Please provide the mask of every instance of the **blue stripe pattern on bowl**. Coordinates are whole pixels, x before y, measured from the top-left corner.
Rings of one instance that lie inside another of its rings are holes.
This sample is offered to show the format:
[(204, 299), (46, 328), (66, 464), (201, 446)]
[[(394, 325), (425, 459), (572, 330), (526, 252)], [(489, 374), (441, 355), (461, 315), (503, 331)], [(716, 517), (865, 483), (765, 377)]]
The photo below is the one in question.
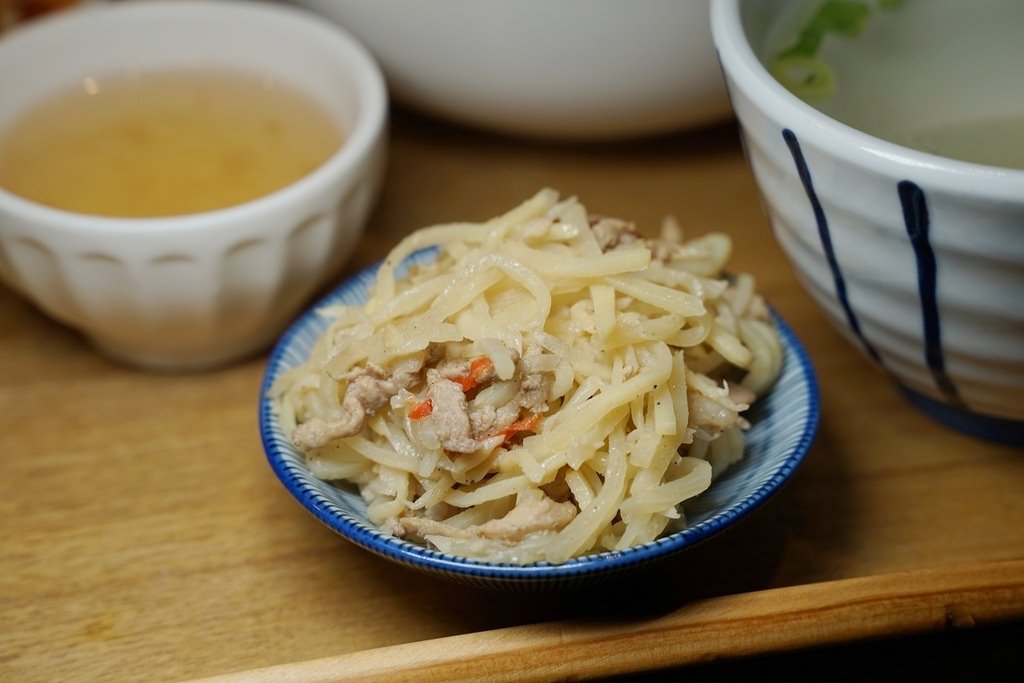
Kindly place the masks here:
[[(917, 183), (903, 178), (894, 184), (894, 193), (898, 198), (907, 239), (914, 257), (920, 320), (920, 347), (918, 351), (922, 365), (928, 369), (939, 400), (916, 391), (901, 379), (865, 333), (859, 317), (851, 303), (847, 282), (833, 243), (828, 217), (814, 186), (813, 176), (797, 136), (790, 128), (782, 128), (781, 135), (788, 149), (813, 214), (824, 257), (832, 276), (836, 299), (842, 308), (846, 324), (866, 354), (891, 376), (912, 404), (934, 419), (950, 427), (978, 437), (1013, 446), (1024, 446), (1024, 421), (1006, 419), (973, 411), (965, 402), (956, 383), (948, 373), (943, 338), (938, 289), (939, 260), (930, 238), (931, 219), (926, 192)], [(999, 320), (1000, 325), (1010, 330), (1010, 323)]]

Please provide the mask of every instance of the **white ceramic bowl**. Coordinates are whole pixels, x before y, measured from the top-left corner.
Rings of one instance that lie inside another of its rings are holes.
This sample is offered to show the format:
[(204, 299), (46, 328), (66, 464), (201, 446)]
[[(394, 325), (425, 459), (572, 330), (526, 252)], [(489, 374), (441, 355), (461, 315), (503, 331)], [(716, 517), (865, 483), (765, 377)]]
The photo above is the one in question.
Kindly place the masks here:
[(339, 28), (295, 8), (251, 3), (184, 0), (110, 4), (72, 11), (19, 28), (0, 42), (0, 128), (43, 97), (95, 75), (174, 68), (211, 67), (252, 72), (285, 82), (315, 98), (341, 124), (347, 139), (338, 152), (312, 173), (282, 190), (245, 204), (206, 213), (154, 219), (116, 219), (70, 213), (35, 204), (0, 189), (0, 277), (51, 316), (81, 331), (104, 352), (134, 364), (171, 369), (208, 367), (242, 357), (267, 346), (330, 275), (338, 271), (353, 249), (377, 194), (384, 170), (387, 96), (382, 76), (368, 52)]
[(734, 110), (740, 122), (749, 159), (777, 237), (807, 289), (825, 311), (834, 326), (896, 381), (917, 406), (953, 427), (999, 441), (1024, 445), (1024, 171), (982, 166), (918, 152), (872, 137), (831, 119), (797, 98), (775, 81), (757, 57), (772, 19), (784, 3), (761, 0), (712, 0), (713, 37), (724, 68)]
[(362, 40), (379, 59), (396, 100), (429, 113), (463, 123), (512, 134), (561, 139), (606, 139), (666, 132), (728, 118), (730, 112), (721, 73), (711, 44), (707, 0), (430, 0), (292, 0), (338, 21)]

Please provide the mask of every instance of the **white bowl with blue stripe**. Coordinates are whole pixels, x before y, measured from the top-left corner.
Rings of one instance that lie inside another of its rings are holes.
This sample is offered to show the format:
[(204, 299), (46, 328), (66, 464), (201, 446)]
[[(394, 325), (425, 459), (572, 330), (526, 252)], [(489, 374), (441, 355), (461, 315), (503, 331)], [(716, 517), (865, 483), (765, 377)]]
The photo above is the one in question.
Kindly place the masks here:
[(741, 126), (746, 152), (776, 236), (803, 284), (837, 329), (892, 380), (913, 404), (948, 426), (997, 442), (1024, 446), (1024, 170), (986, 166), (920, 152), (868, 135), (833, 119), (800, 100), (775, 80), (758, 57), (779, 12), (791, 10), (791, 2), (766, 0), (712, 0), (712, 30), (734, 109)]
[[(752, 408), (747, 416), (752, 423), (744, 458), (734, 465), (697, 499), (685, 504), (689, 527), (650, 543), (622, 551), (591, 554), (556, 565), (545, 563), (526, 565), (488, 563), (451, 556), (384, 534), (366, 519), (366, 505), (357, 491), (320, 480), (309, 471), (302, 453), (295, 449), (281, 428), (267, 392), (277, 377), (287, 370), (302, 363), (329, 322), (317, 310), (333, 304), (360, 304), (365, 300), (377, 272), (374, 266), (344, 283), (302, 316), (282, 337), (271, 354), (264, 377), (259, 410), (260, 430), (268, 462), (285, 487), (309, 513), (351, 542), (382, 557), (424, 572), (485, 587), (508, 589), (557, 588), (618, 575), (680, 552), (724, 531), (762, 506), (786, 483), (805, 458), (816, 432), (819, 419), (819, 398), (815, 375), (806, 351), (786, 323), (776, 316), (784, 347), (784, 362), (781, 375), (773, 390)], [(434, 251), (426, 250), (409, 257), (412, 261), (433, 259)]]

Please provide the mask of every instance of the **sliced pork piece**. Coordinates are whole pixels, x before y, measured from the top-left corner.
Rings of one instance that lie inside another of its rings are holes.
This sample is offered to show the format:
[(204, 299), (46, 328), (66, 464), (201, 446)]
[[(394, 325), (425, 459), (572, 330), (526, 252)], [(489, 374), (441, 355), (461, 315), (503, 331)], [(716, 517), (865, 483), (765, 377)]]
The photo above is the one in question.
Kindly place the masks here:
[(437, 436), (443, 448), (449, 452), (462, 453), (473, 453), (481, 447), (482, 443), (473, 437), (467, 401), (462, 385), (457, 382), (446, 378), (439, 369), (428, 369), (427, 374), (428, 397), (432, 405), (431, 419)]
[(451, 538), (470, 538), (471, 534), (467, 530), (458, 528), (443, 522), (424, 517), (402, 517), (388, 522), (384, 529), (390, 533), (399, 530), (395, 535), (401, 537), (412, 535), (422, 538), (429, 536), (443, 536)]
[(569, 502), (556, 502), (538, 489), (529, 489), (520, 494), (515, 506), (505, 516), (471, 528), (474, 535), (489, 539), (500, 540), (513, 543), (521, 541), (529, 534), (541, 531), (559, 531), (572, 521), (577, 513), (576, 506)]
[(729, 398), (732, 402), (745, 409), (755, 402), (757, 396), (752, 390), (736, 382), (728, 383)]
[(520, 406), (514, 400), (499, 406), (485, 405), (470, 412), (470, 421), (474, 437), (481, 440), (496, 435), (509, 427), (519, 418)]
[(547, 403), (553, 379), (549, 373), (534, 373), (525, 376), (522, 381), (520, 391), (514, 401), (522, 408), (531, 413), (541, 414), (546, 412), (548, 407)]
[(402, 389), (407, 388), (417, 381), (424, 361), (422, 357), (402, 361), (389, 371), (374, 363), (368, 363), (353, 370), (342, 377), (347, 383), (342, 403), (342, 417), (333, 421), (327, 421), (321, 418), (314, 418), (298, 426), (293, 432), (292, 441), (297, 448), (307, 451), (323, 446), (334, 440), (354, 435), (360, 432), (369, 418), (382, 408)]
[(570, 502), (556, 502), (538, 489), (527, 489), (520, 494), (516, 504), (505, 516), (480, 524), (461, 529), (442, 522), (420, 517), (404, 517), (395, 521), (388, 529), (399, 528), (407, 534), (424, 537), (433, 535), (466, 539), (479, 538), (514, 543), (520, 542), (530, 534), (543, 531), (559, 531), (571, 522), (577, 514), (577, 508)]
[(514, 397), (505, 404), (498, 406), (485, 405), (471, 411), (470, 421), (475, 439), (486, 439), (502, 433), (518, 422), (524, 411), (529, 415), (543, 415), (547, 410), (552, 378), (549, 373), (531, 373), (521, 379), (518, 390)]
[(765, 322), (771, 322), (772, 319), (770, 311), (762, 295), (756, 293), (752, 298), (747, 308), (746, 314), (755, 319)]
[(617, 219), (616, 218), (592, 218), (592, 230), (602, 251), (607, 252), (621, 247), (639, 244), (650, 249), (652, 261), (667, 264), (678, 258), (691, 257), (697, 254), (694, 249), (681, 243), (681, 230), (676, 222), (673, 227), (663, 228), (661, 239), (650, 239), (643, 236), (633, 223)]
[(456, 381), (466, 389), (478, 386), (485, 386), (494, 380), (496, 375), (493, 363), (489, 358), (483, 356), (471, 360), (467, 359), (452, 359), (444, 360), (437, 364), (436, 369), (442, 378)]
[(719, 401), (711, 398), (697, 391), (687, 391), (687, 396), (689, 412), (689, 422), (691, 426), (711, 434), (717, 433), (737, 423), (739, 419), (739, 413), (734, 404), (730, 405), (732, 401)]
[(613, 218), (593, 217), (591, 228), (597, 242), (603, 252), (610, 251), (618, 247), (635, 243), (641, 239), (640, 235), (633, 223)]

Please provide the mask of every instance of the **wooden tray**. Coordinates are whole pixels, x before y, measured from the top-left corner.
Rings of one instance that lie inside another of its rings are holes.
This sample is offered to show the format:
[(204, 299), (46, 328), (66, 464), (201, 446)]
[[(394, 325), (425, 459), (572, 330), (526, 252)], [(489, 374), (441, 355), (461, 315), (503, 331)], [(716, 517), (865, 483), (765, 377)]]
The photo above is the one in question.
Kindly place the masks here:
[(692, 234), (722, 229), (735, 237), (734, 269), (748, 270), (807, 345), (821, 380), (823, 418), (818, 439), (804, 466), (779, 496), (746, 523), (635, 580), (560, 595), (488, 593), (429, 578), (378, 559), (338, 538), (305, 513), (276, 480), (264, 460), (256, 425), (257, 393), (266, 356), (203, 375), (157, 375), (119, 367), (96, 354), (74, 333), (54, 323), (4, 288), (0, 295), (0, 680), (177, 680), (241, 672), (244, 679), (309, 681), (353, 678), (401, 680), (416, 669), (419, 680), (531, 680), (612, 674), (820, 644), (1024, 619), (1024, 458), (1021, 453), (953, 433), (912, 410), (890, 384), (834, 332), (798, 284), (772, 237), (732, 125), (652, 141), (598, 146), (564, 146), (522, 142), (456, 129), (400, 114), (393, 121), (390, 175), (370, 229), (346, 274), (379, 258), (407, 231), (436, 221), (488, 219), (547, 185), (579, 197), (594, 211), (633, 219), (649, 232), (667, 212), (675, 213)]

